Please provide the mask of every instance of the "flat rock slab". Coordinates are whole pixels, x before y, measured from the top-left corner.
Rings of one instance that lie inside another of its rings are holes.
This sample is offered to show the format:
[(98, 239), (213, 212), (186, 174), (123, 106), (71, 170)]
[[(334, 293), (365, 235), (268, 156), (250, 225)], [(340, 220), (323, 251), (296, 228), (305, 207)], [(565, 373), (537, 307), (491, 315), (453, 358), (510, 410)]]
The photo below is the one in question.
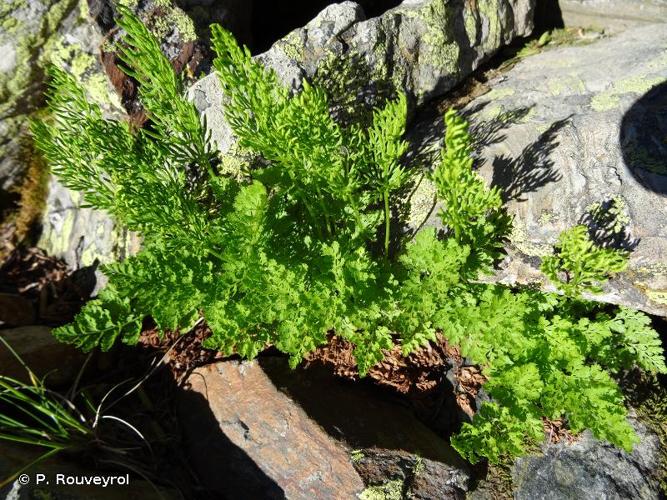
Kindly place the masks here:
[(559, 0), (562, 16), (566, 26), (587, 26), (602, 28), (608, 33), (617, 33), (627, 29), (659, 22), (667, 22), (667, 0)]
[(198, 472), (205, 487), (230, 498), (288, 498), (301, 499), (324, 498), (355, 498), (365, 487), (353, 466), (349, 454), (286, 395), (277, 390), (269, 378), (256, 362), (242, 363), (231, 361), (197, 369), (189, 379), (193, 389), (183, 396), (179, 404), (193, 466)]
[[(502, 189), (509, 211), (515, 218), (509, 255), (495, 279), (505, 283), (547, 283), (539, 268), (542, 257), (549, 254), (560, 232), (577, 224), (586, 223), (599, 244), (632, 250), (628, 270), (609, 283), (599, 300), (638, 308), (657, 315), (667, 316), (667, 100), (667, 24), (633, 29), (589, 45), (550, 50), (523, 60), (505, 74), (489, 82), (490, 92), (472, 101), (462, 112), (471, 120), (479, 156), (479, 172), (490, 183)], [(430, 128), (421, 123), (415, 128), (436, 150), (442, 139), (442, 118), (436, 117), (430, 121)]]

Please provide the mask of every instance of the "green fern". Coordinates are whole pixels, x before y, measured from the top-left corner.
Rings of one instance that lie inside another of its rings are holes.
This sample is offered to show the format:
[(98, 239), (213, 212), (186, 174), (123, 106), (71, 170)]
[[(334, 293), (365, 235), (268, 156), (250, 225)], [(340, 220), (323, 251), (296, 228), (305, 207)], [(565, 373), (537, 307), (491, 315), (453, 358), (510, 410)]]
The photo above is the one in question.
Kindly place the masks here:
[(545, 259), (544, 272), (565, 292), (565, 296), (478, 282), (480, 273), (489, 272), (500, 257), (511, 224), (497, 188), (488, 188), (474, 170), (467, 124), (452, 110), (445, 115), (445, 145), (433, 176), (441, 207), (444, 236), (428, 227), (410, 239), (401, 228), (401, 195), (417, 169), (406, 160), (406, 100), (404, 95), (374, 111), (369, 126), (342, 126), (332, 118), (326, 93), (307, 84), (293, 95), (221, 27), (213, 27), (214, 63), (224, 91), (226, 118), (241, 146), (260, 158), (231, 175), (219, 171), (202, 123), (157, 43), (130, 11), (121, 7), (119, 23), (127, 33), (120, 50), (125, 70), (140, 83), (140, 97), (150, 119), (146, 128), (135, 132), (122, 122), (106, 120), (67, 73), (52, 68), (48, 102), (53, 118), (32, 124), (36, 144), (65, 186), (81, 191), (87, 204), (108, 211), (122, 224), (143, 235), (143, 247), (139, 255), (102, 267), (110, 282), (97, 298), (86, 304), (73, 323), (55, 330), (56, 338), (84, 349), (109, 349), (117, 341), (136, 344), (145, 319), (150, 316), (161, 330), (188, 330), (203, 317), (212, 331), (204, 346), (250, 358), (271, 344), (290, 356), (292, 367), (335, 332), (355, 346), (354, 354), (361, 376), (383, 359), (386, 350), (399, 343), (405, 356), (434, 340), (439, 331), (482, 369), (488, 380), (484, 388), (492, 398), (452, 442), (472, 462), (484, 457), (496, 461), (522, 453), (542, 439), (542, 418), (566, 419), (574, 432), (591, 428), (594, 434), (628, 450), (636, 439), (627, 422), (623, 398), (611, 375), (634, 365), (651, 372), (667, 372), (659, 339), (643, 314), (621, 308), (616, 311), (581, 299), (582, 291), (597, 290), (610, 275), (625, 268), (626, 255), (594, 246), (580, 226), (562, 234), (554, 255)]

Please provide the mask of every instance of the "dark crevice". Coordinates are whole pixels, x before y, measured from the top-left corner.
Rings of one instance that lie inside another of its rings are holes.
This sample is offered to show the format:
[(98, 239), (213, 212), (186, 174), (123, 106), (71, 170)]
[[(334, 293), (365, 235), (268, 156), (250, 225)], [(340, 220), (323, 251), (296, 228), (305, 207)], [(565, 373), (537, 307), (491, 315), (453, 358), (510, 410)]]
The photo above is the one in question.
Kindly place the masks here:
[[(254, 55), (268, 50), (274, 42), (282, 38), (293, 30), (305, 25), (327, 6), (338, 3), (334, 0), (257, 0), (253, 1), (251, 26), (252, 42), (249, 47)], [(356, 3), (361, 4), (367, 18), (375, 17), (400, 4), (400, 0), (360, 0)]]

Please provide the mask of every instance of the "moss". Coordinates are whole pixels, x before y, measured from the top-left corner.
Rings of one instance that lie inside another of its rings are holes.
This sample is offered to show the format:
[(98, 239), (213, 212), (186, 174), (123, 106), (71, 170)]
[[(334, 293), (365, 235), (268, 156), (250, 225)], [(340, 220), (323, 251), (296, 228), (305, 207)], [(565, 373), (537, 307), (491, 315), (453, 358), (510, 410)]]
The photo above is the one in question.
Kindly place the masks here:
[(367, 487), (359, 496), (359, 500), (401, 500), (403, 497), (403, 491), (404, 483), (400, 480), (392, 480), (380, 485)]
[(596, 111), (601, 112), (613, 109), (618, 107), (620, 103), (620, 97), (626, 94), (642, 94), (664, 81), (664, 77), (657, 77), (649, 78), (648, 75), (637, 75), (614, 83), (611, 88), (593, 97), (591, 101), (591, 107)]

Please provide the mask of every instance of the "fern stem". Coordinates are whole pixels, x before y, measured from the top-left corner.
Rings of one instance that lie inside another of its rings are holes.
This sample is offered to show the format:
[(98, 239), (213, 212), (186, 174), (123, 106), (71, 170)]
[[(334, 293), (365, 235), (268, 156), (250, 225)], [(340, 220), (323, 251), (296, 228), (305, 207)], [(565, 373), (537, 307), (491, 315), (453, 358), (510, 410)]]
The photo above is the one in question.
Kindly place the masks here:
[(388, 260), (389, 258), (389, 252), (390, 230), (390, 215), (389, 198), (389, 194), (386, 189), (383, 193), (384, 200), (385, 222), (385, 234), (384, 247), (385, 259)]

